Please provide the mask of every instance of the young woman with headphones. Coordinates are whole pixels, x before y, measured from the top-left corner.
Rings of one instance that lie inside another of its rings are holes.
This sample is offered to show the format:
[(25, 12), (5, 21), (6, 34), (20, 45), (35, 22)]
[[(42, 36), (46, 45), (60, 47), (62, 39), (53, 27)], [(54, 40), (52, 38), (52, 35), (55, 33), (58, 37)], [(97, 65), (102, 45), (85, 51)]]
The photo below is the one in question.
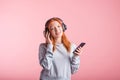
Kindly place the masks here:
[[(64, 33), (67, 28), (63, 21), (59, 18), (58, 17), (54, 17), (52, 18), (51, 18), (47, 21), (45, 25), (45, 29), (44, 34), (46, 41), (45, 43), (41, 43), (39, 47), (39, 60), (40, 64), (42, 67), (43, 68), (41, 72), (40, 79), (41, 80), (71, 80), (71, 74), (76, 73), (74, 72), (78, 71), (80, 64), (80, 56), (79, 56), (81, 53), (81, 47), (76, 49), (76, 47), (76, 45), (70, 42), (67, 38), (65, 34), (66, 33)], [(74, 52), (73, 52), (75, 49), (77, 50)]]

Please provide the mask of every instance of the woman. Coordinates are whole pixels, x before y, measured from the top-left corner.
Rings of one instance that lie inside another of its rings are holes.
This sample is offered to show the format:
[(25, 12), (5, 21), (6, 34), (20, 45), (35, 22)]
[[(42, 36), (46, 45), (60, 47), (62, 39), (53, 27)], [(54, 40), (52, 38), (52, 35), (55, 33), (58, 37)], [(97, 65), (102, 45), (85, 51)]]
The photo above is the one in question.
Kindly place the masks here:
[(76, 48), (75, 44), (71, 43), (67, 38), (64, 32), (66, 30), (66, 26), (60, 18), (54, 17), (52, 18), (51, 18), (46, 22), (45, 27), (44, 35), (46, 40), (46, 43), (41, 43), (39, 47), (39, 60), (40, 64), (43, 68), (41, 72), (40, 79), (41, 80), (71, 80), (71, 74), (75, 73), (79, 68), (80, 63), (80, 59), (79, 55), (81, 54), (81, 48), (78, 48), (73, 54), (73, 52)]

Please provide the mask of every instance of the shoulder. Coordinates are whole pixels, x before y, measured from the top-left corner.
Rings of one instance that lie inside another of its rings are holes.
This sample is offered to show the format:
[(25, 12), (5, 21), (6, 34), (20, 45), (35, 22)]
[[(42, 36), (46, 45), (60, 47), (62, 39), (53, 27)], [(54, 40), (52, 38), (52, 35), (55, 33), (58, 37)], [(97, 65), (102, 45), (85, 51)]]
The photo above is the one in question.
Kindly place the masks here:
[(46, 43), (40, 43), (39, 48), (39, 49), (42, 48), (46, 48)]
[(47, 44), (45, 43), (40, 43), (40, 46), (45, 46)]

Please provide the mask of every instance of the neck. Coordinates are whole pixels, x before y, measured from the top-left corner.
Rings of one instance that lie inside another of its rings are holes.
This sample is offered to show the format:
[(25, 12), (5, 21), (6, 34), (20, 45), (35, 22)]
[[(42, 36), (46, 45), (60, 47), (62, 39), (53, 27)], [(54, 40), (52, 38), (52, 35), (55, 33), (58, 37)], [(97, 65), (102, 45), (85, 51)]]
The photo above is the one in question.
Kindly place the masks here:
[(62, 43), (62, 38), (59, 38), (55, 39), (55, 42), (58, 43)]

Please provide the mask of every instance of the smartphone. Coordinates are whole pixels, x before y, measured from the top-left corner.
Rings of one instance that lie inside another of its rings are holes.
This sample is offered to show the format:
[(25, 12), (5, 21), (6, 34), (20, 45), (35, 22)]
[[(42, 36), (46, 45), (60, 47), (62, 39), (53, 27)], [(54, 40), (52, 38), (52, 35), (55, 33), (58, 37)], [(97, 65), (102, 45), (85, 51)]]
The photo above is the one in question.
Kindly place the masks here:
[(78, 50), (76, 49), (81, 47), (81, 48), (87, 43), (83, 42), (81, 43), (80, 43), (78, 47), (74, 50), (73, 53), (77, 51)]

